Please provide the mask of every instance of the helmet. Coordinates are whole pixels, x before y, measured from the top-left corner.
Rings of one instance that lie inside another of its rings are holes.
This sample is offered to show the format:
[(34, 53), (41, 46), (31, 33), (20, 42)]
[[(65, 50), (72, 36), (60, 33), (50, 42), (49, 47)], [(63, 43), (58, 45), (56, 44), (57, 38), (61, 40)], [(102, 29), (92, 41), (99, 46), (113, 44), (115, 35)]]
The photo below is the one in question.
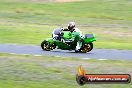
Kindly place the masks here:
[(72, 30), (75, 26), (75, 22), (69, 22), (68, 27), (69, 30)]

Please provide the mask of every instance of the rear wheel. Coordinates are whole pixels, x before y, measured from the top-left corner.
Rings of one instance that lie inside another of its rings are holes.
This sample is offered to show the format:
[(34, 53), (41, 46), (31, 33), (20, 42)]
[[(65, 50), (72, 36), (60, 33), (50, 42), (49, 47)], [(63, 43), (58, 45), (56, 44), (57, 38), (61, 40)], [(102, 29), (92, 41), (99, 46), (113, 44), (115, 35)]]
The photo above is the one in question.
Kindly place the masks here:
[(80, 50), (82, 53), (86, 53), (91, 51), (93, 48), (93, 43), (89, 43), (84, 45), (83, 46)]
[(52, 50), (50, 46), (50, 43), (48, 41), (44, 40), (41, 44), (41, 48), (44, 50), (48, 51)]

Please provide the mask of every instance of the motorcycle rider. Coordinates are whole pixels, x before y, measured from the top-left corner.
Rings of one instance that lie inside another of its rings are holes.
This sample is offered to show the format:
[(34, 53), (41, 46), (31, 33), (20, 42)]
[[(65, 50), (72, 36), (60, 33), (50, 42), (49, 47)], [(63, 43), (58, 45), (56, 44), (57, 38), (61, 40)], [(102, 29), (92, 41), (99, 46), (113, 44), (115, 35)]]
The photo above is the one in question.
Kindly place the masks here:
[(68, 31), (75, 32), (79, 32), (80, 34), (80, 36), (82, 36), (82, 32), (77, 28), (75, 26), (75, 22), (69, 22), (68, 24), (68, 28), (66, 29), (64, 29), (64, 31)]
[[(65, 31), (78, 32), (79, 32), (81, 38), (82, 36), (83, 38), (82, 32), (77, 28), (76, 27), (75, 22), (69, 22), (68, 27), (69, 28), (63, 30)], [(77, 43), (76, 49), (74, 50), (78, 51), (79, 51), (80, 47), (81, 48), (80, 44), (81, 46), (81, 42), (79, 40)]]
[[(52, 34), (53, 39), (55, 39), (61, 41), (61, 38), (63, 34), (62, 31), (66, 31), (75, 32), (79, 32), (80, 36), (82, 37), (83, 36), (81, 31), (77, 28), (76, 29), (75, 25), (76, 27), (75, 22), (69, 22), (68, 24), (68, 28), (66, 29), (60, 28), (54, 29), (53, 33)], [(74, 50), (78, 51), (80, 50), (78, 49), (82, 48), (80, 46), (81, 42), (79, 40), (77, 43), (76, 49)], [(63, 39), (62, 38), (62, 40), (63, 40)], [(72, 45), (71, 46), (72, 48)]]

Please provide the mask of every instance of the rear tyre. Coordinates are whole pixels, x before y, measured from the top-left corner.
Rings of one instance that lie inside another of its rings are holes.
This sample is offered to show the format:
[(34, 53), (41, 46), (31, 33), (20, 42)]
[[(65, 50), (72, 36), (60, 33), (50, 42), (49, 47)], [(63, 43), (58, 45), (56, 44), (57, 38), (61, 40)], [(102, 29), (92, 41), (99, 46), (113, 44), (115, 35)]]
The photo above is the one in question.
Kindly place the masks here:
[(50, 45), (50, 43), (48, 41), (44, 40), (41, 44), (41, 48), (44, 50), (49, 51), (51, 50)]
[(83, 46), (80, 51), (83, 53), (85, 53), (90, 52), (93, 48), (93, 43), (89, 43), (84, 45)]

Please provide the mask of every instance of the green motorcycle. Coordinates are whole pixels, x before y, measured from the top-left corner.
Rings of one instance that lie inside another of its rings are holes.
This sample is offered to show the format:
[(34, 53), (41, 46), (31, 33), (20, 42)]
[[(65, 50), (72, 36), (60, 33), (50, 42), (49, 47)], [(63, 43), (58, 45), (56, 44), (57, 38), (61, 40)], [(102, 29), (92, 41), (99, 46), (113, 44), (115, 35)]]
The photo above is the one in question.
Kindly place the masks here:
[[(75, 50), (75, 52), (79, 52), (85, 53), (90, 52), (93, 48), (93, 42), (96, 41), (96, 38), (94, 34), (85, 34), (83, 37), (79, 35), (81, 34), (77, 32), (72, 32), (72, 33), (69, 31), (63, 31), (62, 34), (63, 32), (62, 39), (64, 41), (60, 41), (52, 38), (49, 38), (45, 40), (41, 43), (41, 48), (46, 51), (50, 51), (57, 48), (57, 49), (66, 50)], [(79, 44), (79, 45), (81, 48), (77, 51), (76, 48), (78, 42)]]

